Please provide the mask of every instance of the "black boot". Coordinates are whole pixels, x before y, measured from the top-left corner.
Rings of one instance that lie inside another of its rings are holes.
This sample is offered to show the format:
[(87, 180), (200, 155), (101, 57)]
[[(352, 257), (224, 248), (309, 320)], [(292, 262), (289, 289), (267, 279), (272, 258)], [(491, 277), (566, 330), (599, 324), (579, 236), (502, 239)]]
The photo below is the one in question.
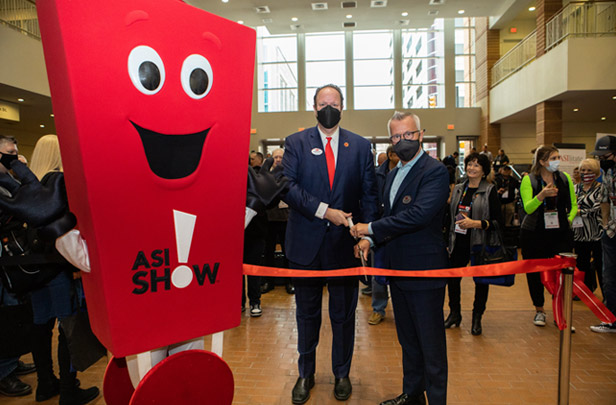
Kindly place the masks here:
[(39, 325), (34, 324), (32, 339), (32, 353), (35, 364), (37, 368), (37, 385), (35, 397), (37, 402), (42, 402), (60, 394), (60, 384), (53, 371), (53, 363), (51, 351), (52, 349), (52, 333), (55, 322), (55, 318), (45, 324)]
[(482, 327), (481, 322), (482, 314), (477, 313), (473, 313), (472, 323), (471, 334), (475, 336), (481, 335), (482, 333)]
[(99, 390), (96, 386), (85, 389), (78, 388), (76, 381), (76, 372), (71, 371), (71, 365), (70, 354), (66, 338), (61, 325), (59, 329), (58, 348), (58, 359), (60, 371), (60, 396), (59, 405), (83, 405), (95, 399), (99, 394)]
[(460, 311), (455, 311), (451, 310), (448, 316), (444, 322), (444, 327), (447, 328), (445, 329), (450, 328), (454, 325), (458, 327), (460, 325), (462, 318)]

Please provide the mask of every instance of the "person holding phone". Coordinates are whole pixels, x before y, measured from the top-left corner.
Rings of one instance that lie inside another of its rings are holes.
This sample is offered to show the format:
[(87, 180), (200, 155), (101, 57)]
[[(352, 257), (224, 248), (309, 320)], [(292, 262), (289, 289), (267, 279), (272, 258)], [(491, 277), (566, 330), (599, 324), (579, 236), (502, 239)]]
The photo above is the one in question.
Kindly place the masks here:
[[(502, 214), (497, 190), (490, 180), (491, 166), (489, 159), (485, 154), (472, 153), (465, 158), (465, 167), (467, 180), (455, 186), (450, 201), (450, 215), (452, 219), (449, 228), (449, 243), (448, 250), (450, 257), (450, 265), (454, 268), (466, 266), (471, 258), (472, 253), (481, 249), (484, 239), (488, 246), (497, 246), (499, 242), (496, 233), (492, 231), (496, 228), (495, 222), (502, 223)], [(461, 312), (461, 277), (457, 277), (448, 279), (448, 291), (450, 312), (445, 322), (445, 329), (460, 325), (462, 319)], [(480, 284), (476, 283), (471, 332), (473, 336), (482, 335), (481, 319), (486, 307), (489, 289), (489, 284)]]

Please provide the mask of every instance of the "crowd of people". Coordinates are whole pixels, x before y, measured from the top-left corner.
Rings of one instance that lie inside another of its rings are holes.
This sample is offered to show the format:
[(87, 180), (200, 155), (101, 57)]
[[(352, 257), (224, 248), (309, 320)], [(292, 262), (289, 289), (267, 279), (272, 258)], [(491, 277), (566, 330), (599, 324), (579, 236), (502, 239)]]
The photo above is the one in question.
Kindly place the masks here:
[[(576, 251), (579, 267), (591, 292), (600, 287), (607, 308), (616, 313), (615, 279), (616, 187), (616, 136), (600, 138), (593, 153), (600, 159), (584, 159), (579, 166), (579, 183), (559, 169), (560, 153), (554, 146), (542, 145), (536, 149), (531, 170), (519, 180), (513, 175), (509, 159), (502, 148), (494, 158), (485, 144), (481, 152), (471, 151), (463, 159), (464, 178), (456, 180), (455, 169), (459, 164), (457, 150), (440, 162), (421, 149), (424, 133), (418, 115), (398, 111), (385, 123), (391, 144), (375, 166), (370, 141), (341, 127), (344, 98), (339, 87), (330, 84), (315, 90), (314, 111), (317, 125), (287, 137), (284, 149), (276, 149), (267, 161), (260, 152), (251, 152), (249, 163), (252, 172), (280, 170), (289, 184), (281, 200), (254, 215), (245, 230), (244, 263), (318, 271), (355, 267), (373, 253), (374, 268), (421, 271), (480, 264), (481, 253), (507, 242), (521, 247), (522, 258), (549, 258), (561, 252)], [(402, 353), (403, 377), (401, 395), (384, 401), (380, 405), (426, 404), (446, 404), (448, 372), (445, 329), (462, 325), (460, 278), (404, 277), (372, 277), (363, 292), (372, 295), (372, 313), (366, 322), (375, 326), (383, 321), (390, 294)], [(248, 300), (250, 317), (262, 316), (261, 295), (280, 285), (295, 296), (298, 343), (298, 378), (290, 396), (294, 404), (306, 403), (315, 384), (316, 354), (321, 326), (323, 289), (327, 286), (332, 334), (331, 359), (335, 398), (343, 402), (353, 394), (349, 375), (353, 356), (359, 284), (358, 277), (328, 277), (324, 272), (322, 277), (277, 279), (248, 276), (244, 284), (241, 307), (244, 312)], [(30, 301), (34, 315), (33, 364), (22, 363), (17, 355), (0, 359), (0, 394), (12, 396), (27, 395), (33, 390), (17, 376), (37, 371), (36, 401), (46, 400), (59, 394), (61, 404), (85, 404), (98, 396), (98, 388), (81, 389), (75, 375), (62, 323), (73, 311), (79, 276), (67, 262), (54, 277), (24, 296), (17, 297), (1, 285), (3, 307), (22, 300)], [(44, 185), (48, 174), (62, 171), (57, 137), (51, 135), (39, 139), (32, 158), (31, 169)], [(16, 168), (17, 142), (11, 137), (0, 137), (0, 176), (4, 176), (0, 193), (11, 197), (11, 182), (20, 185), (8, 170)], [(534, 309), (533, 324), (545, 327), (544, 288), (538, 273), (527, 273), (528, 288)], [(476, 280), (471, 327), (472, 335), (482, 335), (482, 317), (488, 301), (489, 285)], [(59, 379), (54, 375), (51, 358), (51, 335), (56, 323), (59, 330), (58, 349)], [(603, 323), (590, 327), (593, 332), (616, 332), (616, 325)], [(13, 219), (2, 213), (0, 231), (10, 230)], [(447, 290), (449, 299), (449, 313), (445, 318), (443, 308)]]

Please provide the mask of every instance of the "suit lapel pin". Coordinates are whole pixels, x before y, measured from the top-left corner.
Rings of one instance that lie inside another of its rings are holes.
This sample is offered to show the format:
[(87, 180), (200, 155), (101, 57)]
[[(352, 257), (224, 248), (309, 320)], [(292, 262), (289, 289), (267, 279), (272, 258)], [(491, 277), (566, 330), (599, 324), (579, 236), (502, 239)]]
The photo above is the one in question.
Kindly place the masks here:
[(402, 203), (405, 204), (409, 204), (411, 201), (411, 196), (407, 195), (403, 197)]
[(323, 153), (322, 149), (318, 148), (313, 148), (311, 151), (312, 154), (316, 156), (318, 156), (322, 154), (323, 154)]
[(348, 147), (349, 145), (348, 141), (347, 143), (346, 141), (344, 144), (344, 147)]

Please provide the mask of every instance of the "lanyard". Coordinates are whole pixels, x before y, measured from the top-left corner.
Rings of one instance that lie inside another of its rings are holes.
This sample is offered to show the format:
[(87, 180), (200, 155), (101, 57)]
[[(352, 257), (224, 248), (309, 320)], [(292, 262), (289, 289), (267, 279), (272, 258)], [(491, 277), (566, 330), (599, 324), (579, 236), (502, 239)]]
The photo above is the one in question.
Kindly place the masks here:
[[(461, 197), (458, 204), (458, 212), (461, 206), (466, 208), (466, 206), (462, 206), (462, 204), (469, 188), (467, 184)], [(468, 207), (469, 211), (468, 209), (469, 215), (472, 210), (472, 207), (474, 199), (472, 197)]]

